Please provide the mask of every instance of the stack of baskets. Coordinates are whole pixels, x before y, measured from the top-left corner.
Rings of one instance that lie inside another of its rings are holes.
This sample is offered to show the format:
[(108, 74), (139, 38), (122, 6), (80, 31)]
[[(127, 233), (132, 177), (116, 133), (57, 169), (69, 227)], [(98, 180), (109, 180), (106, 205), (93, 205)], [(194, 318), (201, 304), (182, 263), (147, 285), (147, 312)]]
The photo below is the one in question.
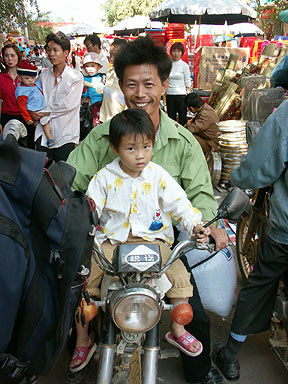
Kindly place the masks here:
[(222, 161), (222, 168), (220, 180), (220, 185), (226, 186), (230, 181), (230, 177), (231, 171), (240, 165), (240, 162), (243, 156), (247, 154), (248, 146), (246, 140), (246, 121), (242, 120), (227, 120), (219, 123), (219, 128), (221, 132), (219, 139), (219, 145), (220, 153)]

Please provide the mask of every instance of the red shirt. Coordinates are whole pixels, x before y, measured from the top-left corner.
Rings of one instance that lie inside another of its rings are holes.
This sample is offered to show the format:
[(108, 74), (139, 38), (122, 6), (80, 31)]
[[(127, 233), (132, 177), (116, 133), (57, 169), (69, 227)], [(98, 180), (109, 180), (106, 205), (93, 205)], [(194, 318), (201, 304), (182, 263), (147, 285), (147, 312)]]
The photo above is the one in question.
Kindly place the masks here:
[(3, 114), (14, 115), (21, 115), (15, 95), (15, 91), (17, 86), (20, 82), (18, 75), (13, 82), (13, 80), (9, 73), (0, 73), (0, 100), (2, 100), (2, 112)]

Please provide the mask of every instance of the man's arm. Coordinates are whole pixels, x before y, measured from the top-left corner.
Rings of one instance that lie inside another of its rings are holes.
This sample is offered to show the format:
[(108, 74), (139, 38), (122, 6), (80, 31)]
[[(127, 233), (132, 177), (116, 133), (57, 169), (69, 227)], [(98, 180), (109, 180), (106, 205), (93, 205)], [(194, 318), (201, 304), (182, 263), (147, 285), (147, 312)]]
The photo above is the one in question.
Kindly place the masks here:
[(197, 114), (193, 121), (190, 122), (192, 123), (187, 124), (187, 127), (191, 133), (197, 133), (202, 131), (206, 129), (208, 125), (212, 122), (211, 121), (208, 115), (204, 114), (201, 114), (201, 112), (198, 114)]
[(97, 173), (102, 167), (113, 160), (116, 156), (110, 148), (109, 139), (109, 121), (98, 126), (97, 129), (91, 131), (76, 149), (73, 150), (66, 161), (75, 168), (77, 172), (73, 184), (73, 189), (83, 191), (81, 192), (86, 192), (89, 183), (93, 175)]
[(231, 181), (236, 185), (243, 188), (261, 188), (273, 184), (280, 176), (286, 167), (286, 163), (288, 159), (287, 151), (288, 143), (288, 123), (287, 119), (288, 113), (288, 101), (284, 101), (278, 108), (265, 122), (252, 141), (247, 154), (240, 163), (240, 167), (232, 171), (231, 176)]
[[(184, 166), (182, 172), (182, 183), (188, 197), (191, 201), (193, 205), (201, 211), (204, 222), (207, 222), (216, 216), (217, 204), (214, 195), (207, 163), (203, 154), (203, 152), (198, 142), (193, 138), (194, 142), (185, 152)], [(218, 228), (213, 224), (210, 226), (211, 234), (216, 244), (215, 250), (217, 251), (227, 246), (228, 244), (228, 238), (225, 229)]]

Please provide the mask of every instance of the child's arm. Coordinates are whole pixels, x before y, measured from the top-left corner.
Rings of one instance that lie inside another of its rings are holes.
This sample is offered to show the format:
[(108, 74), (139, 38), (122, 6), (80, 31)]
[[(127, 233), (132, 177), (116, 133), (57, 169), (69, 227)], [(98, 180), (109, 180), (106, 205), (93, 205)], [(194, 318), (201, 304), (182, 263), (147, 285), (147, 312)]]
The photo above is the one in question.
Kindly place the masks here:
[(158, 183), (159, 193), (159, 198), (161, 202), (164, 212), (168, 213), (170, 217), (179, 222), (184, 229), (192, 236), (194, 227), (200, 224), (202, 227), (202, 214), (197, 208), (193, 207), (190, 201), (189, 201), (185, 192), (183, 189), (168, 172), (162, 169), (160, 175)]
[(27, 124), (29, 125), (33, 124), (33, 121), (27, 109), (26, 105), (28, 97), (23, 95), (22, 96), (18, 96), (17, 101), (18, 101), (18, 105), (22, 116)]
[(193, 228), (193, 233), (197, 235), (198, 240), (197, 241), (202, 243), (204, 242), (208, 242), (209, 238), (209, 236), (211, 233), (210, 229), (209, 228), (205, 228), (203, 225), (199, 224)]

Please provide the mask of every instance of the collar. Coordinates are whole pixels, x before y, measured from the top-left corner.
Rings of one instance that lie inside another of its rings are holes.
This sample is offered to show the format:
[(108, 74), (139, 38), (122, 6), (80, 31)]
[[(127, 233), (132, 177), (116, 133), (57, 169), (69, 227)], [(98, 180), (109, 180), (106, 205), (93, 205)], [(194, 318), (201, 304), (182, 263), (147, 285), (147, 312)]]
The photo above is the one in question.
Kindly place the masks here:
[[(120, 159), (121, 158), (117, 157), (110, 163), (106, 165), (106, 168), (114, 173), (118, 176), (124, 179), (125, 178), (131, 178), (131, 176), (130, 176), (121, 169), (120, 164)], [(143, 180), (146, 178), (144, 177), (146, 169), (150, 163), (140, 172), (140, 175), (136, 178), (135, 179)]]

